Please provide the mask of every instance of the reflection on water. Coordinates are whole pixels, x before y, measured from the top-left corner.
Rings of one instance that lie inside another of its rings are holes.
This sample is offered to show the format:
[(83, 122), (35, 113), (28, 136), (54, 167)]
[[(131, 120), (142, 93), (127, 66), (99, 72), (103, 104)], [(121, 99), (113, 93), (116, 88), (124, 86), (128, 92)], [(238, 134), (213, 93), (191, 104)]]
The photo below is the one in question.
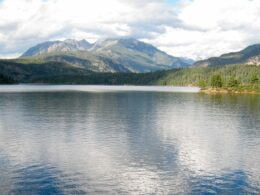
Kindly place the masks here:
[(0, 194), (79, 194), (94, 193), (101, 194), (114, 193), (127, 194), (132, 193), (145, 194), (154, 193), (158, 194), (177, 193), (234, 193), (260, 193), (260, 96), (203, 95), (199, 94), (148, 92), (121, 92), (104, 93), (68, 92), (0, 93)]

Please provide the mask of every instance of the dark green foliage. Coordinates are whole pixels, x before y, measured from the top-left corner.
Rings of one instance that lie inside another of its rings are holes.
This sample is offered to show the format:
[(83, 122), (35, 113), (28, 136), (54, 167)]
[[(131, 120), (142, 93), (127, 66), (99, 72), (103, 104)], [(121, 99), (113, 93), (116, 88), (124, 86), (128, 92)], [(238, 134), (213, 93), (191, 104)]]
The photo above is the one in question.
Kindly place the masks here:
[(205, 88), (206, 86), (206, 81), (204, 79), (200, 79), (198, 82), (198, 86), (202, 88)]
[(168, 71), (158, 71), (160, 72), (146, 73), (94, 73), (87, 75), (62, 75), (58, 76), (40, 77), (33, 80), (34, 83), (43, 83), (62, 84), (92, 84), (113, 85), (152, 85), (157, 83), (157, 81), (164, 77), (167, 72)]
[(7, 76), (0, 74), (0, 84), (12, 84), (16, 83), (15, 80), (8, 76)]
[[(256, 74), (255, 78), (260, 78), (260, 66), (248, 65), (226, 65), (228, 66), (208, 67), (196, 67), (185, 69), (181, 69), (173, 71), (167, 71), (169, 72), (157, 82), (159, 84), (166, 83), (166, 85), (177, 85), (186, 86), (188, 85), (204, 87), (211, 87), (211, 78), (215, 75), (220, 75), (223, 83), (223, 87), (227, 88), (230, 87), (230, 80), (232, 80), (233, 87), (248, 87), (252, 86), (252, 79), (252, 75)], [(259, 86), (259, 80), (257, 83), (256, 80), (258, 79), (253, 79), (256, 83), (255, 86)], [(238, 80), (236, 81), (233, 80)]]
[(81, 75), (75, 74), (37, 77), (32, 80), (32, 82), (41, 83), (68, 84), (94, 84), (117, 85), (160, 85), (191, 86), (210, 87), (212, 83), (211, 83), (213, 75), (217, 75), (221, 78), (216, 78), (217, 82), (212, 86), (218, 87), (223, 86), (221, 87), (229, 88), (254, 89), (258, 88), (259, 84), (254, 84), (254, 88), (252, 84), (251, 85), (252, 75), (255, 73), (259, 79), (260, 73), (260, 67), (256, 66), (232, 65), (233, 66), (213, 67), (197, 67), (185, 69), (178, 69), (167, 71), (163, 71), (148, 73), (94, 73), (86, 75)]
[(56, 76), (61, 75), (78, 75), (87, 74), (91, 73), (91, 71), (73, 67), (73, 66), (68, 64), (56, 62), (47, 62), (31, 63), (33, 62), (25, 63), (17, 62), (14, 60), (0, 60), (0, 74), (6, 75), (10, 75), (13, 79), (19, 82), (31, 82), (32, 79), (40, 77)]
[(211, 86), (214, 87), (221, 88), (223, 86), (223, 82), (221, 77), (218, 73), (217, 75), (213, 75), (211, 78)]

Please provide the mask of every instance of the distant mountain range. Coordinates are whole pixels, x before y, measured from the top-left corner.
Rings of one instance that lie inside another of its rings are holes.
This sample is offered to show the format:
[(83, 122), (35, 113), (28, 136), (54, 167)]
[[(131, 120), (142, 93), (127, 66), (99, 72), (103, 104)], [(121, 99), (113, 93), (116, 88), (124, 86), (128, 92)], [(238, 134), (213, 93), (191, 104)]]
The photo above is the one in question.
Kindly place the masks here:
[(109, 39), (99, 40), (92, 45), (85, 40), (78, 41), (71, 39), (63, 41), (56, 41), (41, 43), (27, 50), (19, 59), (26, 59), (31, 61), (36, 60), (40, 60), (46, 62), (59, 62), (69, 64), (76, 67), (96, 72), (147, 72), (170, 69), (188, 67), (195, 62), (189, 59), (188, 59), (171, 56), (151, 45), (132, 38), (121, 38), (117, 39)]
[[(110, 73), (143, 73), (174, 69), (185, 68), (184, 72), (194, 73), (196, 77), (196, 71), (202, 67), (212, 67), (216, 66), (220, 67), (233, 64), (252, 65), (260, 66), (260, 44), (250, 46), (241, 51), (221, 55), (220, 57), (214, 57), (204, 60), (195, 62), (189, 59), (171, 56), (152, 45), (130, 38), (107, 39), (99, 40), (92, 45), (84, 39), (79, 41), (71, 39), (63, 41), (50, 41), (39, 44), (29, 49), (19, 58), (10, 60), (0, 60), (0, 75), (4, 78), (10, 78), (20, 82), (44, 81), (46, 77), (50, 81), (60, 78), (64, 81), (69, 78), (73, 84), (72, 78), (85, 78), (82, 80), (86, 81), (85, 76), (87, 76), (89, 84), (100, 76), (100, 84), (101, 83), (107, 83), (107, 76), (101, 77), (102, 72), (104, 76)], [(187, 76), (186, 80), (192, 79), (191, 74), (184, 74)], [(144, 82), (151, 82), (144, 75)], [(127, 78), (131, 78), (133, 74), (129, 74)], [(126, 76), (119, 74), (120, 78)], [(160, 75), (156, 73), (153, 77)], [(115, 75), (111, 74), (110, 79)], [(112, 78), (111, 83), (115, 82)], [(207, 75), (200, 74), (206, 77)], [(244, 69), (240, 67), (240, 70)]]
[(224, 54), (219, 57), (213, 57), (205, 60), (199, 61), (194, 64), (194, 66), (201, 66), (205, 67), (212, 66), (219, 66), (235, 64), (239, 64), (256, 65), (260, 66), (260, 44), (256, 44), (245, 48), (245, 49), (238, 52), (235, 52)]

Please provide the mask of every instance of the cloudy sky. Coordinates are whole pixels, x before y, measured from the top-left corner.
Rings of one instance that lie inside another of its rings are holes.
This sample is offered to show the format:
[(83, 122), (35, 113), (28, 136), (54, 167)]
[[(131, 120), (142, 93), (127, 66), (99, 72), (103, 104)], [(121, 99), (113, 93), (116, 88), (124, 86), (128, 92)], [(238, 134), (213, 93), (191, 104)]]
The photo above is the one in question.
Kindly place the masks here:
[(51, 40), (62, 40), (68, 38), (85, 39), (93, 43), (96, 39), (110, 37), (119, 37), (123, 36), (132, 37), (148, 42), (175, 56), (189, 57), (195, 59), (201, 59), (222, 54), (226, 52), (239, 50), (251, 44), (260, 43), (260, 0), (0, 0), (0, 57), (4, 58), (17, 57), (28, 48), (40, 42)]

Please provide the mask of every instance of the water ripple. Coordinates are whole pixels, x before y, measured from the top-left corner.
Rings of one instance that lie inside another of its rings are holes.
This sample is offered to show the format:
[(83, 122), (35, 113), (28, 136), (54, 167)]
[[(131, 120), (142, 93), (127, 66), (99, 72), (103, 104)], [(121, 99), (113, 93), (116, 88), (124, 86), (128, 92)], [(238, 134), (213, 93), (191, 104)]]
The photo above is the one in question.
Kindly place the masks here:
[(60, 92), (22, 93), (0, 93), (0, 194), (88, 194), (260, 194), (260, 187), (260, 130), (260, 96), (215, 96), (196, 94), (175, 93), (129, 92), (92, 93), (84, 92)]

